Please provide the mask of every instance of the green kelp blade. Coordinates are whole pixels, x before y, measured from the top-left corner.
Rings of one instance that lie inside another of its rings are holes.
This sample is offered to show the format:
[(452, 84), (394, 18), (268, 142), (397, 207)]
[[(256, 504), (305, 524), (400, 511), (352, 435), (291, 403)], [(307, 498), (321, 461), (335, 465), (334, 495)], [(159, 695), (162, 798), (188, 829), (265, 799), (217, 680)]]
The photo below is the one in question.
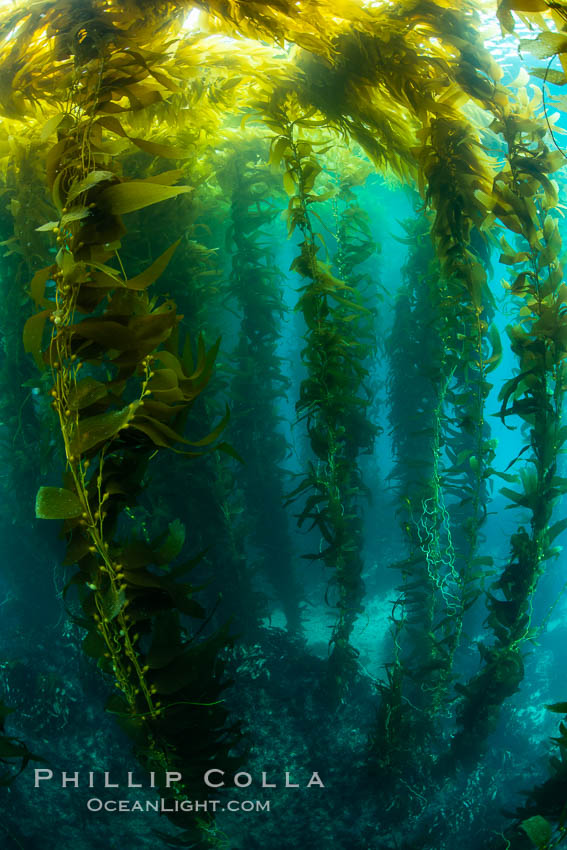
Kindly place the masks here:
[(119, 410), (114, 410), (92, 416), (81, 420), (77, 431), (69, 446), (73, 455), (78, 456), (90, 450), (98, 444), (117, 436), (120, 431), (128, 425), (134, 414), (139, 402), (134, 402)]
[(136, 276), (126, 281), (125, 285), (130, 289), (141, 290), (145, 289), (158, 279), (162, 275), (181, 240), (180, 239), (175, 242), (143, 272)]
[(178, 518), (169, 523), (167, 536), (155, 554), (159, 564), (164, 564), (174, 560), (179, 554), (185, 542), (186, 534), (186, 527)]
[(553, 834), (551, 825), (548, 821), (539, 815), (537, 815), (521, 822), (521, 827), (528, 836), (536, 848), (544, 848), (548, 846)]
[(567, 702), (561, 702), (544, 706), (548, 711), (555, 712), (553, 713), (567, 714)]
[(193, 187), (184, 186), (170, 187), (157, 184), (145, 183), (141, 181), (127, 181), (110, 186), (102, 192), (99, 199), (99, 204), (108, 207), (109, 212), (115, 215), (123, 215), (172, 198), (184, 193), (191, 192)]
[(83, 509), (77, 496), (71, 491), (63, 488), (43, 486), (39, 488), (36, 498), (36, 518), (45, 519), (62, 519), (73, 518), (81, 515)]
[(32, 354), (40, 371), (46, 368), (42, 358), (41, 351), (41, 346), (44, 328), (46, 324), (47, 318), (52, 311), (50, 309), (46, 309), (29, 317), (24, 325), (23, 336), (24, 352)]
[(117, 178), (113, 172), (102, 170), (93, 170), (86, 177), (81, 180), (74, 182), (71, 186), (67, 195), (66, 201), (68, 205), (81, 194), (87, 192), (95, 186), (103, 182), (108, 182)]
[(72, 410), (79, 410), (97, 402), (106, 397), (108, 393), (106, 386), (93, 378), (88, 377), (79, 382), (70, 390), (68, 398), (68, 407)]

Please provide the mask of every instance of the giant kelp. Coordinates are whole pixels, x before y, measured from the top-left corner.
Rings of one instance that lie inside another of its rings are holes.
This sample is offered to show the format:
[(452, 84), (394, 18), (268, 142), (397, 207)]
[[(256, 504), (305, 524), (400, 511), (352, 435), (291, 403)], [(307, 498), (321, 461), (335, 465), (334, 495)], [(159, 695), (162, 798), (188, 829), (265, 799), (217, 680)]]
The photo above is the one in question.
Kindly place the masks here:
[[(164, 445), (184, 454), (200, 454), (224, 427), (191, 443), (178, 431), (189, 408), (208, 383), (218, 344), (208, 350), (200, 339), (195, 363), (189, 341), (179, 338), (176, 307), (172, 299), (151, 299), (146, 291), (165, 270), (177, 244), (171, 246), (141, 272), (128, 276), (118, 251), (126, 230), (122, 216), (191, 191), (187, 186), (174, 186), (180, 174), (168, 172), (146, 180), (124, 179), (101, 135), (106, 122), (118, 136), (128, 136), (118, 119), (106, 117), (125, 95), (133, 112), (160, 98), (157, 89), (131, 89), (150, 76), (144, 57), (128, 54), (118, 27), (112, 36), (105, 20), (106, 44), (95, 49), (86, 35), (70, 76), (75, 79), (65, 113), (57, 124), (58, 140), (48, 151), (47, 180), (59, 218), (41, 228), (51, 230), (57, 246), (56, 262), (35, 273), (30, 290), (40, 310), (25, 323), (25, 348), (52, 372), (52, 403), (59, 420), (66, 458), (65, 487), (40, 487), (36, 503), (37, 517), (64, 519), (68, 540), (67, 563), (79, 566), (69, 584), (78, 587), (82, 611), (78, 621), (87, 629), (84, 648), (119, 688), (107, 705), (132, 736), (139, 759), (163, 779), (165, 771), (187, 760), (183, 787), (163, 791), (167, 796), (184, 795), (211, 755), (227, 757), (235, 735), (225, 727), (226, 713), (222, 706), (222, 670), (217, 653), (228, 643), (224, 630), (199, 639), (197, 628), (182, 628), (181, 616), (200, 621), (205, 612), (191, 596), (191, 588), (184, 579), (187, 563), (172, 571), (163, 568), (179, 555), (184, 537), (177, 522), (162, 539), (138, 541), (117, 531), (120, 513), (135, 503), (149, 456)], [(193, 843), (205, 834), (194, 818), (174, 813), (172, 820), (184, 828), (185, 841)], [(173, 149), (136, 139), (136, 148), (171, 157)], [(201, 741), (186, 735), (187, 723), (207, 729)], [(41, 344), (46, 321), (54, 327), (46, 349)], [(46, 283), (55, 281), (55, 299), (48, 297)]]
[[(381, 702), (372, 738), (376, 765), (390, 775), (400, 774), (407, 780), (415, 754), (419, 751), (419, 773), (424, 770), (422, 751), (424, 736), (431, 734), (426, 715), (439, 710), (444, 698), (444, 682), (452, 667), (451, 641), (459, 636), (461, 592), (452, 537), (454, 530), (445, 501), (442, 461), (443, 441), (442, 413), (454, 369), (447, 359), (445, 346), (447, 286), (440, 286), (440, 270), (430, 235), (431, 222), (426, 216), (403, 222), (410, 251), (403, 273), (404, 283), (396, 298), (394, 323), (388, 341), (389, 370), (388, 394), (394, 461), (391, 476), (396, 493), (397, 513), (407, 548), (407, 557), (392, 566), (401, 572), (402, 582), (392, 608), (393, 660), (387, 667), (388, 679), (380, 686)], [(409, 711), (409, 705), (418, 705), (419, 712)], [(428, 692), (421, 689), (423, 681), (428, 681)]]
[[(223, 669), (232, 641), (223, 620), (232, 614), (235, 634), (245, 642), (261, 634), (262, 605), (247, 558), (255, 545), (268, 563), (272, 514), (280, 517), (271, 577), (293, 628), (299, 620), (289, 541), (281, 505), (284, 441), (275, 433), (284, 382), (276, 352), (283, 274), (271, 266), (275, 252), (261, 243), (261, 229), (271, 224), (283, 191), (305, 332), (297, 411), (311, 446), (299, 484), (289, 495), (302, 528), (311, 524), (316, 550), (301, 554), (330, 568), (336, 612), (326, 686), (334, 703), (347, 703), (361, 674), (352, 634), (365, 602), (361, 454), (370, 451), (383, 422), (371, 420), (367, 381), (374, 348), (375, 280), (367, 287), (358, 269), (374, 251), (369, 221), (351, 190), (352, 146), (362, 163), (360, 181), (375, 168), (414, 184), (428, 210), (410, 235), (421, 240), (407, 267), (391, 344), (391, 394), (398, 509), (408, 545), (394, 618), (394, 659), (378, 689), (382, 698), (371, 737), (370, 761), (403, 779), (411, 798), (422, 804), (431, 765), (457, 764), (473, 743), (477, 754), (505, 701), (521, 682), (533, 592), (561, 529), (551, 515), (565, 484), (557, 473), (563, 379), (563, 289), (553, 173), (563, 160), (551, 147), (538, 106), (502, 86), (501, 73), (481, 41), (477, 4), (409, 0), (365, 6), (351, 0), (260, 3), (46, 0), (9, 9), (0, 21), (1, 153), (24, 174), (25, 145), (34, 145), (33, 181), (16, 186), (11, 211), (17, 236), (31, 226), (20, 210), (37, 191), (43, 220), (20, 241), (30, 266), (30, 291), (36, 310), (23, 327), (24, 346), (45, 374), (64, 451), (64, 478), (38, 490), (37, 516), (63, 519), (72, 576), (65, 595), (86, 635), (82, 646), (117, 689), (107, 706), (132, 736), (139, 758), (148, 769), (182, 769), (186, 780), (164, 796), (187, 797), (207, 763), (238, 764), (238, 734), (223, 702)], [(499, 226), (525, 242), (519, 249), (502, 240), (503, 262), (519, 268), (509, 288), (523, 303), (509, 339), (520, 370), (501, 389), (502, 422), (523, 421), (526, 443), (515, 462), (522, 483), (502, 493), (532, 516), (511, 538), (512, 558), (486, 596), (493, 644), (481, 645), (482, 669), (463, 685), (456, 710), (451, 689), (466, 610), (480, 597), (489, 560), (479, 554), (490, 478), (516, 474), (498, 469), (486, 419), (490, 372), (500, 363), (501, 341), (490, 323), (493, 308), (487, 277), (491, 233)], [(220, 395), (213, 399), (210, 383), (219, 347), (210, 329), (235, 298), (241, 322)], [(172, 815), (186, 845), (220, 842), (212, 821)], [(159, 482), (156, 515), (142, 520), (154, 459), (170, 449), (171, 476)], [(234, 402), (234, 438), (242, 458), (220, 436), (227, 424), (226, 400)], [(230, 216), (231, 269), (215, 261)], [(192, 567), (202, 581), (210, 565), (217, 584), (198, 590), (186, 578)], [(169, 488), (186, 489), (184, 516), (174, 515)], [(546, 12), (548, 3), (523, 0), (519, 12)], [(195, 7), (203, 11), (194, 29), (184, 27), (184, 16)], [(460, 725), (452, 743), (438, 712)], [(547, 32), (538, 45), (563, 53)], [(251, 388), (260, 413), (248, 411), (246, 393)], [(508, 30), (513, 1), (499, 8)], [(337, 249), (327, 257), (325, 229)], [(186, 536), (194, 558), (182, 559)], [(245, 506), (255, 529), (243, 521)]]
[[(325, 197), (314, 188), (321, 169), (317, 157), (327, 146), (325, 140), (311, 140), (301, 132), (310, 121), (288, 96), (282, 101), (268, 104), (270, 128), (277, 132), (272, 141), (272, 161), (285, 161), (284, 184), (290, 197), (286, 215), (290, 236), (298, 229), (302, 236), (298, 255), (290, 267), (304, 279), (299, 303), (307, 328), (302, 356), (307, 369), (307, 377), (301, 384), (297, 412), (304, 418), (315, 458), (302, 481), (289, 496), (292, 500), (305, 493), (308, 497), (299, 515), (299, 525), (310, 520), (322, 535), (319, 551), (308, 555), (310, 559), (321, 559), (333, 570), (332, 583), (336, 586), (338, 617), (331, 640), (331, 682), (341, 695), (352, 675), (355, 651), (350, 643), (350, 636), (363, 599), (361, 523), (357, 505), (362, 483), (356, 460), (360, 450), (371, 449), (376, 429), (365, 420), (364, 410), (368, 403), (362, 389), (367, 372), (363, 360), (369, 349), (365, 331), (360, 322), (368, 312), (354, 286), (334, 276), (328, 266), (317, 257), (321, 245), (317, 243), (310, 206)], [(346, 256), (338, 257), (343, 270), (347, 271)], [(344, 231), (341, 240), (339, 229), (339, 243), (346, 251)]]
[(260, 551), (265, 570), (284, 611), (289, 629), (295, 631), (300, 629), (300, 593), (295, 581), (291, 540), (283, 504), (286, 486), (282, 466), (289, 451), (289, 445), (280, 430), (278, 407), (290, 386), (290, 381), (284, 373), (278, 351), (281, 322), (286, 309), (282, 292), (283, 275), (276, 265), (267, 229), (280, 210), (271, 198), (279, 191), (279, 176), (268, 168), (266, 150), (254, 137), (227, 144), (226, 161), (217, 177), (231, 198), (230, 237), (233, 246), (230, 291), (243, 317), (235, 353), (235, 373), (231, 383), (232, 409), (230, 434), (236, 448), (245, 462), (240, 468), (238, 477), (242, 481), (252, 541)]
[(521, 489), (502, 488), (501, 492), (514, 504), (530, 510), (530, 531), (521, 525), (511, 541), (512, 552), (510, 562), (488, 595), (489, 623), (496, 637), (495, 646), (480, 646), (484, 664), (479, 673), (463, 688), (464, 700), (460, 713), (462, 731), (454, 740), (454, 747), (472, 746), (478, 753), (478, 742), (493, 726), (500, 704), (518, 688), (523, 676), (522, 643), (535, 633), (532, 618), (533, 595), (546, 560), (557, 553), (551, 545), (564, 524), (551, 525), (553, 509), (564, 487), (564, 482), (557, 472), (557, 457), (564, 440), (560, 424), (564, 389), (563, 304), (562, 266), (557, 259), (562, 246), (554, 210), (557, 203), (557, 192), (548, 174), (553, 173), (561, 162), (557, 152), (551, 152), (543, 140), (542, 120), (533, 114), (535, 98), (528, 101), (525, 89), (520, 88), (516, 100), (511, 99), (491, 127), (502, 134), (506, 144), (507, 166), (495, 178), (492, 213), (508, 223), (511, 229), (523, 237), (523, 244), (514, 248), (502, 237), (502, 261), (515, 269), (510, 291), (522, 301), (518, 324), (509, 328), (512, 349), (519, 362), (519, 373), (504, 384), (500, 394), (501, 403), (500, 416), (509, 427), (510, 417), (520, 417), (527, 440), (520, 453), (524, 458), (529, 451), (529, 465), (518, 474), (510, 473), (503, 475)]

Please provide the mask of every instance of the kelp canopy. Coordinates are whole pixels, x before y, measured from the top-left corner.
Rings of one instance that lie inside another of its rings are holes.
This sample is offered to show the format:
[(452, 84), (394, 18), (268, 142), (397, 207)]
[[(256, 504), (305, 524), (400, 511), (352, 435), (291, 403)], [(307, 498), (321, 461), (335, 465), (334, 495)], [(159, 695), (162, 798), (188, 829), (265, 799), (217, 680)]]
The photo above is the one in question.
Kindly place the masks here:
[[(0, 174), (7, 207), (0, 224), (11, 276), (5, 301), (41, 376), (62, 451), (63, 478), (38, 488), (36, 518), (62, 520), (69, 577), (62, 596), (76, 597), (72, 616), (83, 631), (83, 647), (115, 689), (106, 706), (130, 736), (140, 763), (160, 776), (161, 795), (172, 801), (189, 800), (208, 764), (232, 771), (247, 761), (240, 726), (225, 706), (226, 662), (260, 642), (267, 601), (256, 580), (258, 571), (274, 590), (295, 639), (301, 636), (302, 602), (285, 506), (295, 506), (298, 528), (310, 527), (313, 550), (299, 555), (324, 565), (335, 619), (318, 697), (330, 712), (349, 704), (362, 674), (352, 636), (365, 600), (364, 499), (370, 489), (365, 462), (388, 418), (391, 427), (395, 508), (403, 534), (402, 556), (392, 564), (401, 576), (391, 618), (392, 654), (376, 690), (376, 716), (363, 760), (392, 823), (443, 776), (477, 761), (507, 702), (523, 681), (526, 644), (542, 631), (532, 621), (537, 583), (560, 549), (552, 544), (567, 524), (556, 513), (567, 483), (558, 459), (567, 436), (562, 420), (567, 334), (557, 178), (566, 156), (557, 148), (555, 118), (525, 72), (510, 85), (484, 43), (484, 21), (491, 16), (511, 35), (519, 20), (534, 31), (520, 46), (550, 64), (534, 73), (545, 84), (566, 84), (567, 4), (544, 0), (499, 2), (307, 0), (181, 2), (150, 0), (39, 0), (0, 7)], [(401, 290), (381, 292), (367, 265), (377, 248), (358, 187), (372, 187), (376, 174), (414, 191), (417, 220), (405, 223), (408, 251)], [(506, 331), (514, 370), (498, 387), (502, 424), (522, 429), (519, 455), (501, 470), (489, 425), (488, 401), (503, 352), (488, 275), (494, 247), (509, 270), (512, 323)], [(555, 761), (552, 779), (534, 791), (502, 847), (555, 846), (564, 836), (565, 761)], [(295, 387), (278, 355), (286, 286), (266, 230), (282, 216), (288, 229), (302, 317), (301, 377)], [(482, 549), (491, 487), (500, 482), (509, 506), (524, 508), (524, 521), (506, 541), (510, 555), (501, 570)], [(28, 434), (41, 423), (22, 422), (20, 390), (30, 375), (6, 330), (5, 419)], [(281, 469), (289, 447), (279, 427), (284, 396), (292, 391), (307, 450), (293, 484)], [(213, 817), (174, 812), (175, 842), (187, 846), (221, 846)], [(219, 312), (235, 302), (238, 310), (235, 351), (226, 353), (216, 335)], [(377, 414), (371, 395), (378, 351), (388, 359), (387, 414)], [(18, 739), (1, 735), (0, 760), (35, 758)], [(466, 619), (484, 605), (488, 613), (482, 641), (469, 639)], [(384, 298), (390, 298), (394, 320), (386, 341), (377, 320)], [(476, 667), (463, 676), (455, 661), (464, 650), (475, 653)], [(148, 490), (160, 508), (143, 516), (138, 502)], [(184, 493), (178, 516), (169, 514), (175, 492)], [(223, 386), (210, 389), (219, 358)], [(156, 455), (166, 474), (151, 481)], [(170, 789), (166, 771), (184, 774)], [(567, 745), (563, 724), (558, 742), (563, 756)], [(26, 474), (36, 476), (32, 454)]]

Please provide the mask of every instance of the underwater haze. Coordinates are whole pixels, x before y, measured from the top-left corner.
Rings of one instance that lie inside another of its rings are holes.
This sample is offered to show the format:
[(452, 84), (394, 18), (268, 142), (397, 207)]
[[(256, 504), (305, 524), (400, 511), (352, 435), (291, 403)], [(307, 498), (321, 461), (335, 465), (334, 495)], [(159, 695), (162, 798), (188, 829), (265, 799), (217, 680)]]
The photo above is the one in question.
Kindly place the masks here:
[(563, 0), (120, 0), (0, 0), (0, 560), (0, 847), (10, 850), (189, 849), (198, 850), (551, 850), (567, 843), (567, 628), (566, 499), (567, 286), (562, 265), (567, 227), (567, 2)]

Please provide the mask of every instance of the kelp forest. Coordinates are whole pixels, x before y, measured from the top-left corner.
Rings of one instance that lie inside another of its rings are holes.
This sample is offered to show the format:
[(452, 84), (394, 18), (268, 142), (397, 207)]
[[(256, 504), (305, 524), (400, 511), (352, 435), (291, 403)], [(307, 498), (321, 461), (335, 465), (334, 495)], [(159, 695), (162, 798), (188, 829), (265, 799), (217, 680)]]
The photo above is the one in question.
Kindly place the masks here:
[(549, 850), (567, 844), (567, 574), (565, 570), (567, 291), (561, 260), (567, 229), (567, 0), (4, 0), (0, 5), (0, 563), (0, 845), (7, 850), (218, 848), (229, 850)]

